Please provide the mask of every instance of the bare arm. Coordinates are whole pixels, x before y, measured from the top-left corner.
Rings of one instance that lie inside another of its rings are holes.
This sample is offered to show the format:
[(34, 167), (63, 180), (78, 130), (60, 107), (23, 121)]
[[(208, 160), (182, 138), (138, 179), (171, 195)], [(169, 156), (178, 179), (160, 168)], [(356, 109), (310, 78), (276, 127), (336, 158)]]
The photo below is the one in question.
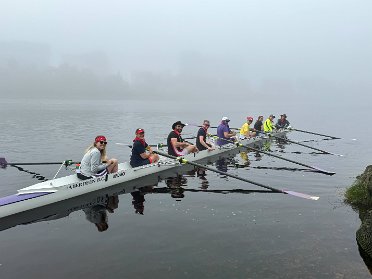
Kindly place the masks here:
[(213, 148), (212, 148), (204, 141), (203, 136), (199, 136), (199, 140), (201, 144), (202, 145), (208, 149), (209, 150), (213, 150)]
[(171, 142), (174, 147), (178, 147), (183, 148), (187, 147), (189, 144), (185, 142), (179, 142), (178, 143), (177, 138), (171, 138)]
[(229, 132), (224, 132), (224, 136), (225, 138), (229, 138), (235, 136), (236, 134), (237, 133), (231, 131)]

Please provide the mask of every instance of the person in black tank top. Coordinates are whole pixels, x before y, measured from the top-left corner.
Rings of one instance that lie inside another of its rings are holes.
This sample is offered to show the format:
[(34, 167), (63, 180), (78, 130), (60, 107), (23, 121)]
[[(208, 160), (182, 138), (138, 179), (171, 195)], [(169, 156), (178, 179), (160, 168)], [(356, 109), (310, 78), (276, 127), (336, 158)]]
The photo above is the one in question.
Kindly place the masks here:
[(208, 129), (210, 127), (210, 123), (209, 120), (204, 120), (203, 122), (203, 126), (199, 129), (196, 138), (196, 146), (200, 151), (208, 149), (208, 150), (212, 150), (214, 149), (211, 144), (206, 142), (206, 138)]

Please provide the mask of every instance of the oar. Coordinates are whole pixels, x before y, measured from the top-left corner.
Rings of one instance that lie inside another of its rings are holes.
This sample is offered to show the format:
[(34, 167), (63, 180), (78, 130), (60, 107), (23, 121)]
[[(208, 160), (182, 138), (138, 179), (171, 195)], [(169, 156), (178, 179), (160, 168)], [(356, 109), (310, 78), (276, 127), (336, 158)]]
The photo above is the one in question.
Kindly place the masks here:
[(8, 163), (5, 158), (0, 158), (0, 166), (1, 168), (5, 168), (9, 165), (11, 166), (30, 165), (59, 165), (63, 164), (66, 166), (72, 165), (73, 164), (77, 164), (81, 162), (74, 162), (71, 160), (66, 160), (62, 162), (33, 162), (27, 163), (23, 162), (15, 163)]
[[(186, 126), (193, 126), (198, 127), (202, 127), (204, 126), (193, 123), (185, 123)], [(240, 130), (240, 128), (231, 128), (230, 126), (230, 129), (235, 130)], [(210, 126), (210, 128), (214, 128), (215, 129), (219, 127), (217, 126)]]
[[(318, 168), (319, 167), (312, 166), (299, 162), (292, 160), (276, 155), (260, 150), (255, 148), (243, 145), (238, 142), (228, 141), (230, 140), (222, 139), (227, 142), (234, 143), (238, 146), (261, 153), (280, 159), (309, 168), (325, 174), (330, 175), (334, 175), (335, 173), (336, 172), (332, 172)], [(218, 136), (217, 138), (219, 138)]]
[(342, 157), (344, 155), (338, 154), (337, 154), (323, 150), (313, 147), (306, 145), (296, 141), (291, 141), (293, 140), (286, 139), (270, 134), (268, 134), (270, 138), (271, 137), (275, 138), (281, 140), (282, 140), (295, 144), (312, 149), (318, 151), (323, 152), (321, 153), (333, 155), (340, 156)]
[[(161, 148), (166, 146), (166, 144), (160, 143), (156, 145), (153, 144), (148, 146), (155, 147)], [(134, 147), (133, 146), (132, 144), (122, 143), (115, 143), (115, 144), (124, 146), (128, 146), (130, 148)]]
[(162, 156), (170, 158), (178, 161), (183, 164), (188, 164), (202, 168), (221, 174), (230, 177), (261, 187), (272, 190), (274, 192), (288, 194), (298, 197), (304, 198), (306, 199), (317, 200), (320, 198), (318, 197), (309, 195), (297, 192), (284, 190), (277, 189), (260, 183), (256, 182), (225, 172), (203, 165), (193, 162), (191, 162), (187, 160), (182, 157), (176, 157), (160, 151), (157, 150), (153, 152), (156, 153)]
[(305, 133), (316, 135), (328, 137), (334, 139), (341, 139), (341, 138), (328, 135), (321, 134), (313, 132), (303, 130), (292, 128), (288, 128), (291, 130), (292, 130)]
[[(226, 194), (231, 193), (245, 194), (260, 193), (280, 193), (281, 195), (281, 192), (274, 192), (270, 190), (255, 190), (237, 189), (227, 190), (223, 189), (219, 190), (203, 189), (194, 189), (184, 188), (180, 187), (180, 188), (183, 192), (206, 193)], [(150, 193), (160, 193), (158, 194), (168, 193), (174, 190), (168, 187), (161, 187), (152, 189)]]

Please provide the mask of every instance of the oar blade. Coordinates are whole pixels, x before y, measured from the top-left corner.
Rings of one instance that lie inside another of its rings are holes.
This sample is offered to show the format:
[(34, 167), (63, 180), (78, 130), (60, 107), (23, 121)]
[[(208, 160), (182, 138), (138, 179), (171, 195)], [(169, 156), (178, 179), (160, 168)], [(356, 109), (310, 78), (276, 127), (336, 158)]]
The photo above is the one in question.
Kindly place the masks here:
[(345, 156), (344, 155), (330, 152), (326, 152), (329, 154), (341, 157)]
[(6, 168), (8, 164), (5, 158), (0, 158), (0, 168), (6, 169), (4, 168)]
[(314, 200), (318, 200), (319, 198), (320, 197), (314, 196), (313, 196), (306, 194), (298, 192), (292, 191), (283, 190), (284, 193), (294, 196), (306, 199)]
[(311, 168), (320, 172), (324, 174), (330, 175), (331, 176), (337, 173), (329, 171), (328, 171), (315, 166), (310, 166)]

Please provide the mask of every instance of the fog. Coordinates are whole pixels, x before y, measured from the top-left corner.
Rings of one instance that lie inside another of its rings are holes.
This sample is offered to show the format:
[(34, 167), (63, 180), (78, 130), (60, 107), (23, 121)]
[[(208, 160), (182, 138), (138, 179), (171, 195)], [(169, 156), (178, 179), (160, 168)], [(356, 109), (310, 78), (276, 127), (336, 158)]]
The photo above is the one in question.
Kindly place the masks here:
[(356, 97), (370, 100), (372, 68), (372, 2), (368, 0), (353, 1), (341, 0), (277, 0), (213, 1), (190, 0), (186, 1), (164, 0), (151, 1), (131, 0), (110, 1), (54, 0), (0, 0), (0, 97), (9, 98), (110, 98), (184, 98), (188, 97), (207, 98), (221, 94), (236, 98), (287, 98), (296, 99), (321, 98), (325, 100), (348, 100)]

